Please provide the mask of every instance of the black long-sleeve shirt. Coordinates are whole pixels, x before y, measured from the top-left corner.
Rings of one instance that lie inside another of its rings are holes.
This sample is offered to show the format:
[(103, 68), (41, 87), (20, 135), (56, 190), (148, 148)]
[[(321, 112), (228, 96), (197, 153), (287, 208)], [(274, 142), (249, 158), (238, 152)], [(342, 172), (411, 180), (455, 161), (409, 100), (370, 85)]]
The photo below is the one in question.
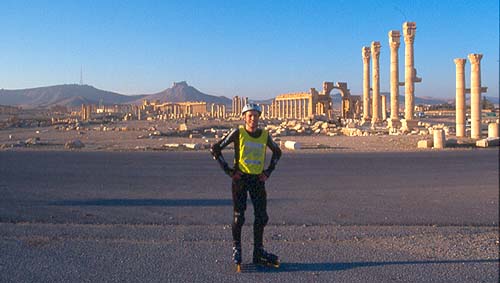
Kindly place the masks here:
[[(219, 164), (228, 175), (232, 175), (233, 172), (237, 170), (239, 171), (238, 163), (239, 153), (239, 128), (236, 128), (212, 146), (211, 151), (216, 160), (220, 163)], [(273, 141), (270, 135), (268, 135), (267, 143), (267, 147), (269, 147), (272, 152), (271, 160), (268, 168), (263, 171), (264, 174), (269, 177), (276, 165), (282, 154), (281, 150), (277, 144)], [(224, 159), (221, 151), (231, 143), (235, 144), (234, 145), (234, 168), (232, 171), (229, 167), (227, 163)], [(263, 133), (262, 129), (258, 129), (253, 133), (246, 131), (250, 136), (254, 138), (258, 138)]]

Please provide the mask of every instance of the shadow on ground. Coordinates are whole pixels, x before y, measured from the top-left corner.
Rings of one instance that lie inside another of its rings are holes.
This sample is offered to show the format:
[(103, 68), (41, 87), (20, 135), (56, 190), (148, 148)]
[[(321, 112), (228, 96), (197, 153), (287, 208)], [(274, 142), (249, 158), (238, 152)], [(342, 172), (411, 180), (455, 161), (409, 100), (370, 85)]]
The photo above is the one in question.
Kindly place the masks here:
[(180, 207), (187, 206), (185, 207), (220, 206), (232, 206), (232, 199), (92, 199), (90, 200), (65, 200), (49, 202), (48, 205), (53, 206), (157, 206)]
[(432, 264), (466, 264), (489, 263), (497, 263), (499, 259), (479, 259), (477, 260), (436, 260), (414, 261), (399, 261), (377, 262), (349, 262), (327, 263), (281, 263), (279, 268), (266, 267), (258, 266), (254, 264), (242, 264), (242, 272), (245, 273), (270, 272), (315, 272), (338, 271), (347, 270), (356, 268), (393, 265), (409, 265)]

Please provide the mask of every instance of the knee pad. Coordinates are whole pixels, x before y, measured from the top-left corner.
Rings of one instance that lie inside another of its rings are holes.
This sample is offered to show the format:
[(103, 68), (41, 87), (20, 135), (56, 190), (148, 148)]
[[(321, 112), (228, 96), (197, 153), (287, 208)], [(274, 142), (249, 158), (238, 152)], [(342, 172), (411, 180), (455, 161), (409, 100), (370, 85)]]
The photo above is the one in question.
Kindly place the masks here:
[(233, 223), (238, 226), (243, 226), (244, 222), (245, 222), (245, 218), (243, 213), (235, 212), (234, 211), (234, 216)]
[(255, 218), (255, 223), (256, 225), (260, 225), (265, 226), (268, 222), (269, 219), (267, 214), (262, 214), (264, 215), (257, 215)]

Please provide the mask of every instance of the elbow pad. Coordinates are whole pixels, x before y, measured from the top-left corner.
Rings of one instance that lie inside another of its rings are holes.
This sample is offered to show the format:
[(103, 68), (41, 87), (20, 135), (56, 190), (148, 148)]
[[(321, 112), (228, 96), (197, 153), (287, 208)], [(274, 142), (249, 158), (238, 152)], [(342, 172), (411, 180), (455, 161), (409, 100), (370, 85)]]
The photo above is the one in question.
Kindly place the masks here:
[(215, 158), (213, 159), (218, 159), (220, 157), (221, 153), (221, 149), (219, 144), (215, 144), (211, 147), (210, 151), (212, 155)]

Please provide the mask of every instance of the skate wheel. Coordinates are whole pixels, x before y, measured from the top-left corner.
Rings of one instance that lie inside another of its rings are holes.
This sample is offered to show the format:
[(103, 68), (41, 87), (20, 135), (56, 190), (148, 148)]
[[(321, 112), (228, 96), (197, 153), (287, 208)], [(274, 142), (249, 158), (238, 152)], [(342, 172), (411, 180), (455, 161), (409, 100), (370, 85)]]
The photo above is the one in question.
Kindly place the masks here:
[(241, 266), (242, 265), (238, 264), (236, 266), (236, 272), (239, 273), (241, 272)]

